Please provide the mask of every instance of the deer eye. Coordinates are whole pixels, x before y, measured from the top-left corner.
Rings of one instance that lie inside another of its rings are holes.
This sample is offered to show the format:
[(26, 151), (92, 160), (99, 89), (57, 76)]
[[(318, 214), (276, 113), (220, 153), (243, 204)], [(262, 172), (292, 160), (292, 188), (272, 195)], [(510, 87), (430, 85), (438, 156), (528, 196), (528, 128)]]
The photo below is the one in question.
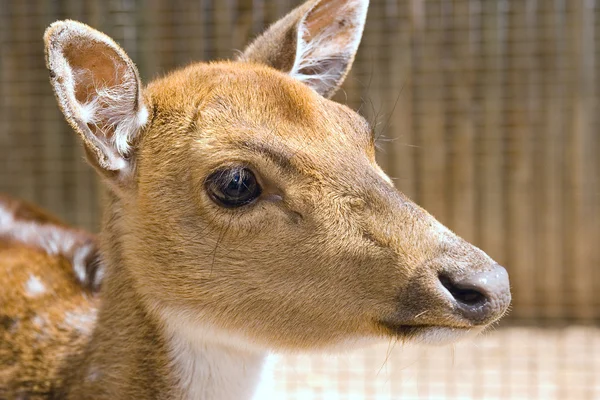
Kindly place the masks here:
[(236, 168), (219, 170), (211, 174), (206, 180), (206, 189), (213, 201), (222, 206), (228, 208), (234, 208), (243, 206), (251, 203), (261, 195), (261, 188), (256, 179), (255, 175), (247, 168)]

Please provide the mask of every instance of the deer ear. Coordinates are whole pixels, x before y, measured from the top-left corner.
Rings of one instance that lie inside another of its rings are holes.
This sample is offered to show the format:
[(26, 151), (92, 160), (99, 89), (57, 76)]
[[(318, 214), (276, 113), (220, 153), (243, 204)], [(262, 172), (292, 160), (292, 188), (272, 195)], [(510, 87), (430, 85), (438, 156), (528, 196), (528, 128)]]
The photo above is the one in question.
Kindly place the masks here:
[(141, 84), (136, 67), (122, 49), (106, 35), (78, 22), (68, 20), (53, 23), (46, 31), (44, 36), (47, 68), (50, 72), (51, 82), (60, 107), (67, 120), (83, 141), (89, 161), (104, 174), (112, 176), (122, 176), (130, 170), (130, 158), (132, 154), (132, 144), (148, 118), (148, 113), (141, 96)]
[(326, 97), (331, 97), (343, 82), (346, 75), (350, 69), (360, 42), (367, 14), (368, 0), (312, 0), (302, 5), (273, 25), (250, 45), (241, 56), (239, 60), (263, 63), (288, 73)]

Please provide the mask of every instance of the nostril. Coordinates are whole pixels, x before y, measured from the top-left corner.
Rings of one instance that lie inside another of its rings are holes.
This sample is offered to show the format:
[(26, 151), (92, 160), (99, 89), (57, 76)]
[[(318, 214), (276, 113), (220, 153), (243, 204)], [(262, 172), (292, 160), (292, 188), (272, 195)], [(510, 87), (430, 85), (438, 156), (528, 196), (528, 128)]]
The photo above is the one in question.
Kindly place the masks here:
[(440, 283), (445, 290), (447, 297), (450, 297), (454, 307), (455, 312), (457, 312), (472, 323), (478, 325), (487, 323), (501, 316), (509, 306), (511, 299), (508, 275), (504, 268), (496, 264), (483, 271), (479, 271), (466, 274), (461, 274), (457, 277), (445, 272), (438, 276)]
[(441, 283), (450, 293), (455, 300), (460, 303), (467, 306), (472, 307), (476, 307), (483, 306), (488, 300), (486, 295), (480, 291), (472, 287), (466, 287), (459, 284), (455, 283), (449, 278), (447, 276), (441, 275), (439, 279)]

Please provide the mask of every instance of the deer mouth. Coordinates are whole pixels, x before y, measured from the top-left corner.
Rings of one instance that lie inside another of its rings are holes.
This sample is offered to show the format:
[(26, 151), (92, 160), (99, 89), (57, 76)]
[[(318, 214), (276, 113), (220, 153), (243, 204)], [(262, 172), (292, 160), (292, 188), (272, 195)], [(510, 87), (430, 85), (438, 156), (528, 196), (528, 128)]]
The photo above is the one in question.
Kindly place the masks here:
[(388, 321), (381, 321), (379, 324), (384, 330), (386, 334), (407, 342), (411, 342), (416, 344), (435, 345), (445, 345), (454, 343), (458, 341), (473, 337), (482, 332), (484, 327), (462, 327), (435, 325), (426, 324), (420, 325), (395, 324)]

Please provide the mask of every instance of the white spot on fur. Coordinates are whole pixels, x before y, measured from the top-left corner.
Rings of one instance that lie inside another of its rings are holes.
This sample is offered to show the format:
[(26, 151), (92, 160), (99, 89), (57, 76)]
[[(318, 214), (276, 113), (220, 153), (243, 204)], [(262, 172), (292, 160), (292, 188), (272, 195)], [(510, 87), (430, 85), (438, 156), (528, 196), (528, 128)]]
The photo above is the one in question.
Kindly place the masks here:
[(32, 318), (32, 322), (35, 327), (39, 329), (45, 326), (46, 324), (46, 320), (40, 316), (38, 315), (37, 315)]
[(86, 380), (89, 382), (94, 382), (96, 381), (101, 377), (101, 373), (96, 366), (92, 365), (89, 366), (88, 372), (86, 376)]
[(36, 297), (45, 293), (46, 291), (46, 287), (38, 277), (32, 274), (28, 280), (25, 285), (26, 295), (32, 297)]
[(96, 309), (91, 309), (90, 311), (82, 312), (66, 312), (63, 321), (63, 326), (69, 327), (75, 329), (82, 334), (87, 335), (91, 334), (93, 328), (96, 321), (97, 315)]
[(5, 207), (0, 203), (0, 234), (5, 230), (9, 228), (9, 227), (14, 221), (14, 217), (13, 212)]
[(97, 288), (101, 285), (100, 284), (103, 280), (105, 273), (105, 269), (104, 267), (100, 267), (96, 272), (95, 278), (93, 284), (94, 287)]
[(72, 263), (74, 272), (79, 282), (84, 283), (87, 281), (86, 259), (89, 255), (91, 251), (94, 251), (95, 247), (93, 243), (89, 243), (78, 248), (74, 251)]

